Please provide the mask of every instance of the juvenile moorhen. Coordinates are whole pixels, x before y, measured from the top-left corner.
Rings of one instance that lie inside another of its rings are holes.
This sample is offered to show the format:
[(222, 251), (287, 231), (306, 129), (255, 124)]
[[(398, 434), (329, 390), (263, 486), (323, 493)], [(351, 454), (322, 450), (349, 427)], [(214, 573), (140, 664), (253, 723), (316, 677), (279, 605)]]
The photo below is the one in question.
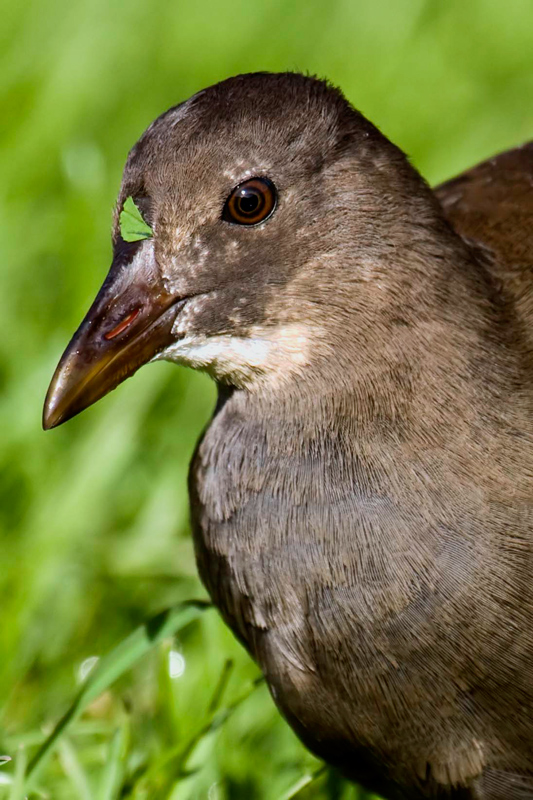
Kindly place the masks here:
[[(97, 400), (149, 360), (166, 359), (207, 371), (219, 384), (219, 403), (193, 459), (189, 489), (199, 573), (225, 620), (261, 666), (277, 705), (308, 748), (387, 800), (527, 800), (533, 790), (533, 143), (499, 156), (432, 192), (404, 155), (327, 83), (299, 74), (260, 74), (237, 76), (201, 92), (157, 118), (132, 149), (126, 165), (115, 218), (113, 265), (104, 285), (60, 362), (47, 396), (43, 425), (56, 426)], [(125, 203), (140, 222), (138, 235), (124, 223)]]

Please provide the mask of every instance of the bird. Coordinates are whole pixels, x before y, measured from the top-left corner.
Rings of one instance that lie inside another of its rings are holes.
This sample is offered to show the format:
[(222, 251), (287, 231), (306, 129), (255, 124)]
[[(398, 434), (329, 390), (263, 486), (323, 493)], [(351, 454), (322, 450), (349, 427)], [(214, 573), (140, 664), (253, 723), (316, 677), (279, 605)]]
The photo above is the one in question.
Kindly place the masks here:
[(207, 372), (218, 386), (217, 406), (192, 458), (189, 485), (193, 539), (200, 576), (222, 617), (261, 668), (276, 705), (307, 748), (348, 778), (389, 800), (528, 800), (533, 792), (533, 142), (503, 153), (432, 190), (406, 157), (330, 83), (307, 74), (261, 72), (230, 77), (165, 112), (147, 128), (127, 157), (113, 223), (114, 260), (103, 286), (60, 361), (45, 399), (43, 425), (51, 429), (88, 407), (149, 361), (166, 360)]

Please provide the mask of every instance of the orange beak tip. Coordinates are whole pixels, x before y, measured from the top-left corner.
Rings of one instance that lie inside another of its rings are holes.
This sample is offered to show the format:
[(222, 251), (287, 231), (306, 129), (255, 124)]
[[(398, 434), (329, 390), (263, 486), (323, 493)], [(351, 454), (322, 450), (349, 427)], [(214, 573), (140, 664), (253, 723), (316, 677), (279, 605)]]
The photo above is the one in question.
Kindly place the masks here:
[(43, 409), (42, 422), (43, 431), (47, 431), (58, 426), (68, 418), (62, 413), (60, 401), (57, 391), (54, 391), (53, 386), (54, 381), (53, 381), (47, 393)]

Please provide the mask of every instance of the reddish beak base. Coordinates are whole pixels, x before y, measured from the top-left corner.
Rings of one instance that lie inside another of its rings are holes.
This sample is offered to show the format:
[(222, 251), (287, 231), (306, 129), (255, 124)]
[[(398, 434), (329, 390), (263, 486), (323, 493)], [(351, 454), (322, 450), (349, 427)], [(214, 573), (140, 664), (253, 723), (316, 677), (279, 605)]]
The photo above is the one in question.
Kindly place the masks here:
[(46, 396), (43, 413), (43, 426), (45, 430), (58, 426), (94, 403), (136, 372), (138, 368), (150, 360), (173, 341), (172, 331), (173, 323), (184, 301), (169, 294), (162, 285), (154, 262), (152, 245), (143, 242), (143, 249), (138, 244), (124, 246), (115, 258), (108, 276), (89, 311), (64, 353), (55, 372)]

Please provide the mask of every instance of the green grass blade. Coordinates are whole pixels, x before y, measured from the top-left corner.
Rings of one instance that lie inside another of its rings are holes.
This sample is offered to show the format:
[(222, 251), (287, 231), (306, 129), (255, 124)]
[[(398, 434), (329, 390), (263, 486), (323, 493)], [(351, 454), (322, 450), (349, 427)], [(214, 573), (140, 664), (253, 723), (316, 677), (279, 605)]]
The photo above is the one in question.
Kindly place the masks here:
[(65, 774), (67, 775), (77, 796), (81, 800), (93, 800), (90, 784), (86, 774), (79, 760), (75, 749), (67, 738), (63, 737), (58, 743), (59, 755), (60, 762)]
[[(136, 798), (145, 797), (150, 790), (151, 785), (155, 785), (159, 776), (168, 766), (172, 765), (170, 780), (172, 784), (176, 778), (179, 780), (189, 774), (187, 770), (187, 762), (197, 747), (204, 738), (219, 729), (247, 699), (251, 696), (264, 681), (262, 676), (255, 680), (247, 690), (234, 701), (211, 715), (209, 719), (197, 729), (185, 744), (181, 743), (170, 749), (165, 753), (145, 772), (139, 778), (133, 789), (132, 796)], [(229, 668), (225, 666), (225, 673)]]
[(24, 786), (26, 793), (31, 788), (38, 774), (57, 745), (60, 738), (74, 721), (90, 703), (164, 638), (172, 636), (198, 617), (210, 605), (203, 601), (190, 601), (164, 611), (144, 623), (112, 650), (97, 666), (90, 674), (71, 705), (42, 745), (29, 765)]
[(119, 788), (124, 774), (124, 757), (127, 749), (127, 745), (129, 738), (129, 720), (127, 717), (122, 726), (116, 731), (110, 744), (108, 756), (97, 795), (97, 800), (114, 800), (118, 795)]
[(218, 682), (213, 693), (208, 709), (208, 714), (212, 716), (219, 708), (229, 681), (234, 665), (233, 659), (226, 659)]
[(24, 785), (27, 763), (27, 751), (25, 747), (21, 746), (18, 749), (15, 759), (15, 770), (9, 794), (9, 800), (23, 800), (24, 796)]
[(326, 771), (326, 767), (322, 767), (317, 770), (314, 773), (302, 776), (283, 796), (281, 800), (293, 800), (293, 798), (297, 798), (302, 792), (324, 775)]

